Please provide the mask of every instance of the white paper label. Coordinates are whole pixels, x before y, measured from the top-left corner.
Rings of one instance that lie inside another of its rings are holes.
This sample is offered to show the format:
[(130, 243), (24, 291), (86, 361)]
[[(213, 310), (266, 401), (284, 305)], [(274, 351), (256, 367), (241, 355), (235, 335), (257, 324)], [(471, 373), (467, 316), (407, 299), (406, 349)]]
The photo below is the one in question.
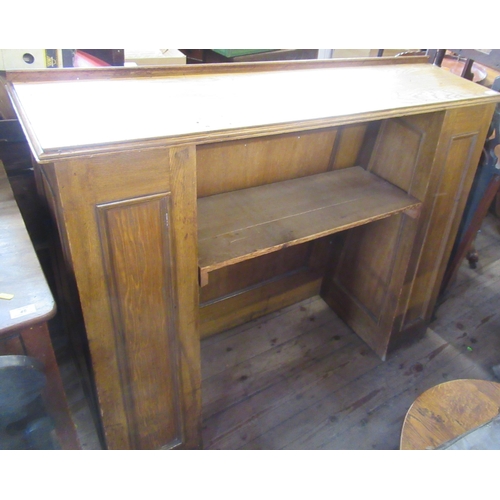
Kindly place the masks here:
[(9, 311), (11, 319), (15, 319), (26, 315), (31, 314), (36, 312), (36, 308), (34, 304), (30, 305), (15, 309)]

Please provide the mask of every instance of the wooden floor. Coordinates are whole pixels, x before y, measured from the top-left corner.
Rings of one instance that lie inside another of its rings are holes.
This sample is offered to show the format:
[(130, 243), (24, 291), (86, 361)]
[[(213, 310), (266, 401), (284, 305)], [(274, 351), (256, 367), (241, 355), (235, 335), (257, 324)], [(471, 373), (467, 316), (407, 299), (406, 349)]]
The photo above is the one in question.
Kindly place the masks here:
[[(456, 281), (450, 288), (424, 338), (396, 351), (383, 363), (317, 296), (306, 301), (202, 341), (203, 440), (205, 449), (332, 449), (339, 450), (398, 449), (404, 415), (416, 397), (428, 388), (445, 381), (462, 378), (496, 380), (491, 367), (500, 363), (500, 222), (489, 214), (477, 241), (480, 259), (477, 269), (471, 270), (465, 261)], [(100, 445), (70, 357), (62, 356), (60, 364), (83, 449), (99, 449)]]

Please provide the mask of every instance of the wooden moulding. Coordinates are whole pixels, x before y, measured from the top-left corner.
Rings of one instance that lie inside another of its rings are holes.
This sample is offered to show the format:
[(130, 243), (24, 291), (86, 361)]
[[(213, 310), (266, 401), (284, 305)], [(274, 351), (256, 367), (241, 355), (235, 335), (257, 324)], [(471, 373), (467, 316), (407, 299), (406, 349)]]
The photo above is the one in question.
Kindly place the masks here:
[[(166, 71), (156, 68), (103, 72), (49, 72), (38, 81), (36, 75), (8, 73), (7, 90), (38, 162), (109, 152), (197, 144), (205, 144), (311, 130), (378, 120), (396, 116), (417, 114), (498, 101), (498, 93), (467, 81), (429, 64), (423, 64), (413, 57), (404, 61), (389, 57), (380, 61), (355, 60), (341, 63), (305, 61), (288, 64), (260, 63), (244, 64), (236, 68), (213, 67)], [(372, 92), (366, 93), (366, 81), (370, 81)], [(443, 83), (436, 87), (436, 79)]]
[(198, 229), (200, 282), (202, 286), (208, 283), (208, 274), (214, 270), (288, 247), (316, 239), (393, 215), (402, 212), (417, 215), (420, 202), (403, 191), (359, 167), (344, 169), (207, 197), (198, 200)]
[(149, 78), (171, 76), (184, 76), (210, 74), (289, 70), (298, 69), (310, 69), (336, 67), (369, 66), (377, 66), (391, 64), (410, 64), (427, 63), (429, 59), (425, 56), (405, 56), (407, 57), (355, 58), (282, 61), (241, 62), (228, 64), (224, 63), (171, 66), (125, 67), (73, 68), (56, 69), (35, 71), (31, 70), (20, 70), (8, 71), (4, 77), (11, 82), (42, 82), (47, 81), (110, 78)]

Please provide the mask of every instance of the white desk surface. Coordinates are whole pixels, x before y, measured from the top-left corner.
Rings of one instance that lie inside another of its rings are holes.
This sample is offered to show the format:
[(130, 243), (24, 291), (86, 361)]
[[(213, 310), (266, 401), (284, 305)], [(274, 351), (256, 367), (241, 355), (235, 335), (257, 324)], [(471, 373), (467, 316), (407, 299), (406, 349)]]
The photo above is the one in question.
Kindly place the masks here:
[(231, 137), (238, 137), (238, 132), (276, 127), (285, 132), (288, 123), (291, 129), (311, 128), (441, 110), (450, 107), (500, 100), (500, 94), (429, 64), (396, 64), (390, 65), (327, 68), (195, 75), (181, 75), (150, 78), (127, 78), (40, 82), (20, 82), (13, 84), (23, 111), (24, 126), (29, 128), (43, 153), (57, 154), (62, 149), (150, 139), (166, 138), (166, 143), (174, 143), (173, 138), (202, 138), (207, 142), (212, 134), (231, 131)]

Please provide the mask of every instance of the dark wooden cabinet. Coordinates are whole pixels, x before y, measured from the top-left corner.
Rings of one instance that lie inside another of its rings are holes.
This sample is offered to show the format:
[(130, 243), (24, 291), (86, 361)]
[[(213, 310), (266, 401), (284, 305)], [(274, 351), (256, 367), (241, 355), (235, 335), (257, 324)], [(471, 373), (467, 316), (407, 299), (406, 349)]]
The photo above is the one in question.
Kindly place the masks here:
[(108, 448), (200, 448), (201, 396), (199, 341), (203, 338), (318, 293), (383, 359), (397, 343), (424, 331), (432, 315), (440, 285), (498, 95), (414, 57), (339, 61), (309, 61), (190, 66), (179, 68), (124, 68), (8, 74), (7, 88), (28, 137), (37, 165), (37, 179), (58, 226), (67, 266), (75, 278), (82, 308), (106, 442)]

